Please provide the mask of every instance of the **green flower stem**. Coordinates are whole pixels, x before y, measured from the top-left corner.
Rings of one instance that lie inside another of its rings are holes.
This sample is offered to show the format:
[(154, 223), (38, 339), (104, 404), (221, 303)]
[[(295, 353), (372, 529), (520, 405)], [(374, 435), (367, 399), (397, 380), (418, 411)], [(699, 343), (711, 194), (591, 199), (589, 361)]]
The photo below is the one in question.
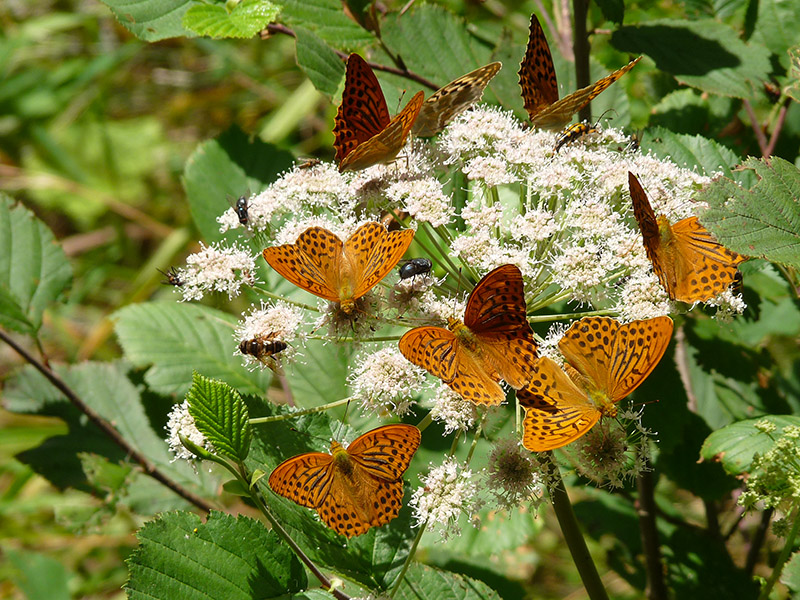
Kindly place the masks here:
[(396, 582), (389, 593), (389, 598), (393, 599), (397, 593), (404, 579), (406, 573), (410, 566), (426, 527), (427, 521), (420, 525), (418, 532), (413, 542)]
[(478, 441), (480, 438), (487, 414), (488, 413), (484, 412), (476, 430), (474, 437), (472, 442), (465, 462), (469, 464), (471, 460)]
[(320, 312), (318, 307), (291, 300), (279, 295), (273, 293), (259, 286), (252, 286), (254, 290), (256, 290), (269, 298), (282, 301), (300, 308), (316, 312)]
[(551, 482), (550, 491), (551, 501), (564, 537), (590, 600), (608, 600), (608, 596), (581, 532), (557, 465), (553, 459), (552, 452), (541, 453), (543, 465), (548, 471), (548, 478)]
[(418, 424), (417, 427), (421, 432), (425, 430), (433, 421), (430, 411)]
[(767, 600), (774, 585), (778, 579), (787, 560), (794, 546), (794, 541), (800, 529), (800, 510), (796, 504), (792, 513), (793, 524), (792, 528), (786, 538), (782, 549), (778, 557), (774, 568), (769, 578), (760, 593), (758, 600)]
[(354, 397), (350, 397), (319, 406), (306, 409), (298, 410), (286, 414), (267, 417), (252, 418), (248, 420), (251, 425), (282, 421), (300, 416), (326, 411), (330, 409), (350, 402), (357, 399)]
[(533, 323), (540, 322), (545, 322), (566, 320), (594, 316), (618, 316), (618, 311), (607, 309), (602, 309), (600, 310), (572, 313), (548, 315), (536, 315), (528, 317), (528, 321)]
[(427, 222), (423, 222), (423, 226), (430, 232), (428, 238), (440, 255), (451, 269), (451, 273), (454, 277), (459, 271), (459, 269), (451, 260), (448, 253), (444, 251), (433, 234), (437, 233), (441, 236), (440, 229), (444, 229), (444, 227), (432, 228)]

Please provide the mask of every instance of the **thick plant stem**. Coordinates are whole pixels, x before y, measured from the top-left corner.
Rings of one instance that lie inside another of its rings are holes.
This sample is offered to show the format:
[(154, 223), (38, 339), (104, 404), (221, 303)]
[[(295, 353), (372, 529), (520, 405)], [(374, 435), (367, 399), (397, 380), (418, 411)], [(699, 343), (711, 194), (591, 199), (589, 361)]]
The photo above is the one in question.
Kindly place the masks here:
[(404, 579), (406, 573), (416, 553), (417, 548), (427, 525), (427, 522), (420, 524), (418, 532), (409, 551), (409, 553), (403, 565), (401, 572), (398, 577), (395, 584), (389, 594), (389, 598), (393, 599), (397, 593)]
[(792, 513), (793, 525), (785, 540), (784, 545), (778, 557), (772, 573), (760, 593), (758, 600), (767, 600), (773, 587), (781, 573), (790, 553), (794, 546), (794, 541), (800, 529), (800, 511), (796, 506)]
[(562, 479), (551, 452), (541, 453), (543, 466), (549, 471), (548, 478), (551, 482), (550, 493), (551, 501), (563, 535), (566, 542), (590, 600), (608, 600), (608, 596), (579, 527)]
[[(580, 89), (589, 85), (590, 81), (589, 44), (586, 24), (587, 22), (589, 0), (573, 0), (573, 13), (574, 17), (573, 32), (573, 50), (575, 58), (576, 89)], [(579, 110), (579, 120), (588, 122), (591, 118), (591, 104), (588, 104)]]
[(639, 519), (640, 533), (645, 559), (647, 578), (647, 588), (646, 593), (648, 600), (664, 600), (668, 598), (667, 589), (664, 579), (664, 572), (656, 522), (656, 509), (654, 497), (654, 485), (652, 471), (645, 470), (638, 475), (637, 482), (638, 497), (636, 508)]

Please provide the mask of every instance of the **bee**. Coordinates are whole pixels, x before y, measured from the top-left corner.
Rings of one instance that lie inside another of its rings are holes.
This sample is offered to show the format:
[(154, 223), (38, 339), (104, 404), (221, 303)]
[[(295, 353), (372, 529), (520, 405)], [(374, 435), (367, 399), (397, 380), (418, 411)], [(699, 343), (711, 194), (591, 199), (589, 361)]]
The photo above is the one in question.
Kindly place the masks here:
[(239, 350), (242, 355), (250, 355), (263, 362), (281, 352), (287, 348), (288, 344), (280, 340), (268, 339), (275, 334), (271, 334), (263, 337), (257, 337), (250, 339), (242, 340), (239, 345)]
[(400, 279), (402, 280), (411, 278), (417, 275), (424, 275), (430, 273), (432, 266), (432, 262), (426, 258), (414, 258), (404, 261), (400, 268)]
[(165, 285), (170, 285), (174, 286), (179, 287), (184, 285), (184, 281), (182, 281), (175, 267), (170, 267), (166, 272), (160, 269), (156, 269), (167, 278), (161, 283)]

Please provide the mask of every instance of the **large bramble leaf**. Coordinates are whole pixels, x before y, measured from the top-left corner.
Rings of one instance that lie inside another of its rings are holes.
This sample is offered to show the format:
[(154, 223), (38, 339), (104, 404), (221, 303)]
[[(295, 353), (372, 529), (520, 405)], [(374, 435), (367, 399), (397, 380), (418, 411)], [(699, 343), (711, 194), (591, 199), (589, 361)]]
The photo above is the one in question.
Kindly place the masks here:
[[(763, 454), (774, 445), (774, 438), (779, 437), (782, 428), (788, 426), (800, 426), (800, 417), (785, 415), (770, 415), (760, 418), (737, 422), (715, 431), (707, 438), (702, 447), (701, 454), (705, 460), (720, 462), (727, 472), (736, 475), (748, 472), (755, 453)], [(758, 430), (755, 425), (762, 420), (768, 421), (776, 426), (777, 431), (771, 436)]]
[(334, 96), (343, 81), (345, 73), (345, 64), (328, 44), (309, 30), (302, 27), (295, 27), (297, 63), (318, 90), (330, 98)]
[(744, 168), (754, 170), (760, 180), (748, 191), (729, 179), (721, 178), (715, 181), (698, 194), (696, 199), (707, 203), (710, 207), (700, 217), (702, 223), (727, 247), (743, 255), (763, 258), (770, 261), (800, 269), (800, 171), (792, 164), (778, 157), (763, 160), (750, 157), (743, 164)]
[(206, 3), (197, 0), (100, 0), (110, 8), (120, 23), (141, 40), (152, 42), (173, 37), (194, 37), (194, 33), (183, 26), (182, 17), (187, 10), (194, 6), (202, 6)]
[(761, 44), (742, 42), (737, 31), (729, 26), (711, 19), (704, 19), (691, 21), (663, 19), (620, 28), (612, 34), (611, 43), (617, 49), (635, 54), (644, 54), (654, 60), (658, 69), (672, 74), (680, 82), (711, 93), (740, 98), (752, 98), (761, 89), (762, 81), (766, 80), (770, 72), (769, 51)]
[(248, 421), (249, 417), (247, 408), (238, 393), (223, 382), (209, 379), (194, 372), (192, 386), (187, 394), (190, 415), (194, 418), (197, 428), (213, 446), (215, 451), (242, 462), (249, 453), (252, 432)]
[(138, 367), (150, 367), (145, 376), (148, 385), (159, 394), (182, 396), (188, 391), (194, 370), (210, 378), (223, 380), (240, 392), (246, 394), (262, 394), (269, 386), (271, 375), (270, 370), (248, 371), (233, 355), (236, 345), (232, 335), (237, 320), (227, 313), (203, 306), (182, 303), (152, 302), (127, 306), (114, 313), (115, 330), (128, 360)]
[(439, 600), (500, 600), (499, 594), (483, 582), (455, 573), (434, 568), (414, 562), (409, 569), (397, 593), (394, 597), (398, 600), (417, 600), (421, 598), (435, 598)]
[(205, 523), (198, 515), (182, 512), (163, 514), (157, 519), (146, 524), (137, 534), (140, 544), (128, 559), (130, 577), (125, 587), (130, 600), (172, 600), (178, 598), (214, 598), (230, 600), (242, 600), (280, 598), (307, 588), (308, 582), (302, 564), (275, 532), (269, 531), (259, 522), (244, 516), (236, 517), (212, 510)]
[(311, 30), (320, 38), (335, 48), (351, 50), (371, 44), (375, 39), (373, 35), (358, 25), (345, 14), (340, 0), (281, 0), (281, 20), (293, 27), (300, 26)]
[(55, 241), (49, 229), (22, 205), (13, 206), (13, 201), (6, 195), (0, 193), (0, 325), (22, 333), (35, 334), (41, 325), (43, 311), (58, 298), (72, 278), (72, 270), (62, 249)]
[(791, 0), (774, 0), (770, 2), (758, 2), (758, 15), (754, 31), (751, 40), (761, 43), (772, 51), (785, 68), (789, 65), (789, 58), (788, 51), (799, 42), (797, 34), (800, 29), (800, 4)]
[(227, 38), (251, 38), (276, 19), (280, 11), (280, 7), (267, 0), (242, 0), (229, 11), (226, 6), (215, 4), (203, 4), (190, 7), (184, 14), (182, 18), (182, 25), (187, 29), (199, 35), (206, 36), (216, 39)]

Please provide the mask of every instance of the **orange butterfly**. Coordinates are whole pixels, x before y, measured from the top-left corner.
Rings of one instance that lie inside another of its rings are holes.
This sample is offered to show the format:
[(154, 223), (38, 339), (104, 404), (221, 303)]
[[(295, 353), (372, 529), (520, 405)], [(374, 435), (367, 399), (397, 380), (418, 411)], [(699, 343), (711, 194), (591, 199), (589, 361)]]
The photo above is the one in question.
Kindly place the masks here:
[(598, 81), (559, 100), (557, 79), (549, 46), (537, 17), (534, 13), (531, 17), (529, 39), (525, 55), (521, 63), (518, 75), (525, 107), (534, 126), (549, 129), (560, 129), (571, 120), (572, 116), (633, 67), (642, 57), (638, 57), (626, 65)]
[(442, 131), (451, 120), (466, 110), (481, 98), (486, 87), (502, 67), (502, 62), (493, 62), (468, 73), (460, 77), (438, 90), (425, 101), (412, 127), (411, 133), (420, 137), (430, 137)]
[(269, 484), (274, 492), (291, 500), (302, 506), (314, 509), (328, 526), (349, 538), (366, 532), (369, 528), (387, 523), (398, 516), (403, 500), (403, 475), (420, 444), (421, 436), (419, 429), (411, 425), (397, 424), (376, 428), (359, 437), (345, 449), (335, 440), (331, 442), (330, 454), (311, 452), (288, 459), (275, 468), (269, 478)]
[(644, 191), (636, 176), (629, 172), (629, 186), (635, 217), (642, 233), (644, 246), (655, 273), (670, 299), (690, 303), (712, 299), (728, 288), (735, 280), (738, 272), (737, 265), (747, 259), (724, 247), (713, 238), (710, 232), (700, 224), (697, 217), (684, 218), (672, 225), (664, 215), (656, 216)]
[(415, 328), (403, 335), (399, 343), (400, 352), (410, 361), (422, 367), (440, 379), (466, 400), (479, 404), (498, 405), (505, 399), (505, 392), (498, 382), (501, 378), (514, 388), (520, 388), (529, 382), (537, 355), (533, 334), (527, 320), (522, 276), (519, 268), (513, 265), (503, 265), (490, 272), (477, 285), (468, 298), (464, 322), (448, 317), (448, 329), (430, 326)]
[(548, 357), (539, 358), (531, 382), (516, 394), (525, 411), (523, 445), (529, 450), (537, 452), (555, 449), (570, 443), (584, 435), (604, 416), (613, 417), (617, 415), (617, 403), (628, 395), (642, 383), (660, 361), (669, 343), (673, 329), (672, 320), (668, 317), (660, 317), (623, 324), (606, 317), (588, 317), (574, 323), (565, 333), (558, 346), (567, 361), (564, 370)]
[(321, 227), (312, 227), (303, 232), (294, 243), (263, 249), (263, 257), (282, 276), (296, 285), (324, 299), (340, 303), (342, 311), (348, 314), (353, 312), (356, 300), (363, 296), (395, 267), (408, 248), (414, 236), (414, 230), (388, 232), (382, 224), (373, 221), (364, 224), (344, 243), (333, 233)]
[(345, 85), (340, 106), (335, 119), (334, 136), (335, 159), (338, 163), (340, 173), (347, 170), (356, 171), (376, 164), (392, 162), (403, 147), (423, 104), (424, 92), (418, 92), (398, 115), (390, 119), (385, 99), (377, 79), (368, 64), (358, 54), (350, 54), (347, 63)]

